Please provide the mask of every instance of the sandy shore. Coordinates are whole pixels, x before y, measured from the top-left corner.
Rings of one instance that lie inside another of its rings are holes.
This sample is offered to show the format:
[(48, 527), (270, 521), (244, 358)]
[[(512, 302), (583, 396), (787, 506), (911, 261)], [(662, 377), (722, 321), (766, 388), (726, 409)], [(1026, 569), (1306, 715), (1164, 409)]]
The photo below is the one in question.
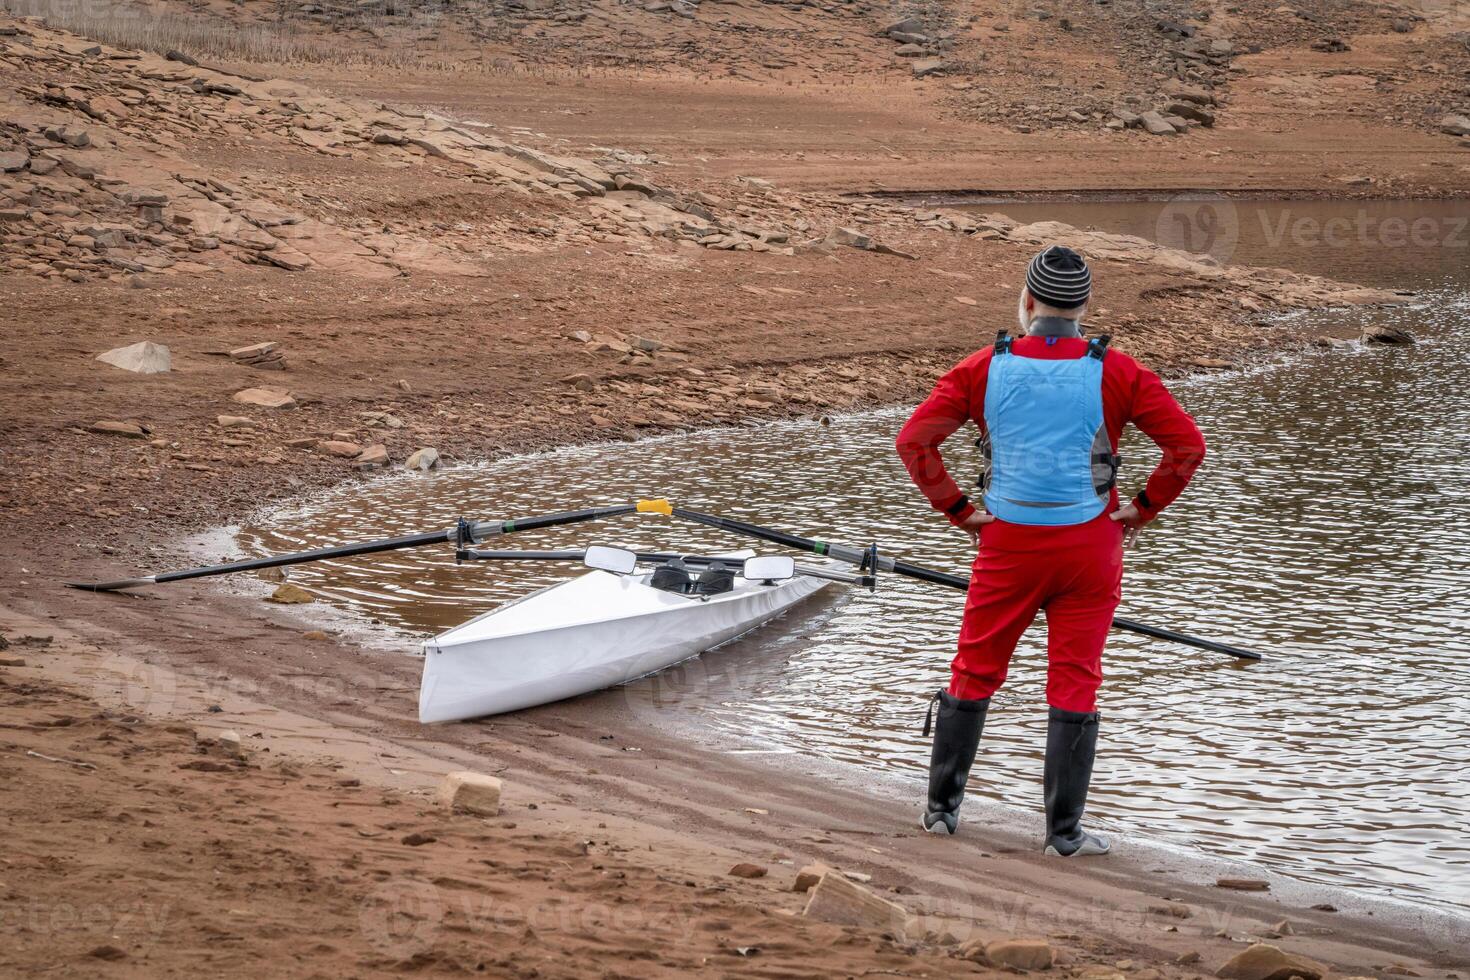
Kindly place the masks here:
[[(788, 77), (647, 75), (474, 75), (314, 66), (225, 65), (249, 75), (291, 74), (288, 89), (108, 47), (26, 22), (1, 36), (7, 134), (25, 145), (22, 168), (6, 173), (0, 357), (0, 553), (3, 721), (0, 802), (10, 840), (0, 864), (0, 969), (68, 975), (483, 973), (490, 976), (935, 975), (1008, 972), (985, 944), (1014, 936), (1046, 941), (1059, 975), (1095, 980), (1184, 980), (1210, 974), (1257, 939), (1323, 963), (1335, 976), (1463, 976), (1466, 921), (1276, 881), (1263, 894), (1218, 889), (1215, 878), (1259, 875), (1130, 842), (1106, 863), (1043, 862), (1031, 833), (992, 830), (1000, 813), (943, 842), (917, 832), (917, 787), (698, 744), (652, 727), (620, 697), (592, 697), (480, 723), (425, 730), (413, 722), (418, 662), (319, 631), (293, 613), (206, 582), (132, 596), (70, 593), (60, 583), (178, 564), (184, 536), (240, 520), (263, 506), (384, 470), (328, 444), (383, 448), (389, 468), (430, 446), (449, 464), (570, 443), (912, 402), (942, 370), (1008, 324), (1023, 263), (1043, 238), (1072, 239), (1095, 259), (1101, 288), (1094, 323), (1165, 374), (1227, 369), (1243, 356), (1298, 350), (1318, 340), (1270, 324), (1271, 311), (1391, 298), (1308, 277), (1230, 270), (1136, 242), (909, 209), (852, 195), (872, 190), (1289, 190), (1317, 196), (1463, 195), (1470, 186), (1465, 150), (1429, 120), (1459, 51), (1385, 82), (1400, 54), (1426, 62), (1445, 33), (1393, 34), (1373, 20), (1348, 56), (1316, 54), (1303, 37), (1233, 60), (1223, 124), (1167, 142), (1090, 123), (1027, 134), (975, 112), (968, 91), (888, 75), (888, 49), (865, 53), (842, 84), (796, 87)], [(914, 916), (903, 935), (813, 921), (792, 881), (812, 861), (838, 868)], [(492, 820), (452, 815), (431, 801), (439, 776), (464, 767), (505, 779), (504, 810)], [(171, 348), (171, 372), (138, 376), (93, 360), (100, 352), (147, 339)], [(443, 144), (443, 119), (490, 123), (494, 142)], [(289, 392), (294, 408), (247, 406), (235, 394), (262, 385)], [(276, 343), (285, 370), (228, 356), (258, 343)], [(840, 36), (866, 46), (872, 29), (844, 13)], [(836, 56), (804, 39), (800, 63), (822, 68)], [(242, 735), (243, 758), (213, 743), (225, 729)], [(1060, 111), (1050, 89), (1018, 94)], [(740, 862), (766, 869), (749, 880), (727, 873)], [(140, 191), (162, 181), (168, 203)]]

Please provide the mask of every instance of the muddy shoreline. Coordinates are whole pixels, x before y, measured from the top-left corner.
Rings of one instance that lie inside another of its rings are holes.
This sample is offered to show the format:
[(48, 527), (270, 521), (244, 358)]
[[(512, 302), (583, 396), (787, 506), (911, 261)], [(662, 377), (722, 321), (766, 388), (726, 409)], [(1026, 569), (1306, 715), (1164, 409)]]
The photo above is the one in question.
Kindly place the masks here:
[[(858, 75), (811, 87), (741, 76), (529, 77), (508, 71), (474, 79), (328, 63), (234, 75), (5, 18), (0, 63), (6, 146), (0, 438), (0, 602), (3, 812), (12, 833), (0, 889), (0, 969), (146, 977), (181, 971), (244, 976), (404, 972), (533, 977), (1014, 973), (985, 947), (995, 939), (1042, 938), (1055, 950), (1053, 974), (1079, 980), (1197, 980), (1259, 939), (1326, 963), (1334, 975), (1463, 977), (1464, 919), (1355, 902), (1327, 912), (1318, 894), (1283, 882), (1264, 894), (1214, 888), (1210, 868), (1139, 852), (1092, 865), (1042, 861), (1029, 835), (984, 827), (950, 842), (918, 834), (913, 786), (854, 784), (825, 767), (794, 766), (653, 730), (621, 698), (591, 698), (427, 732), (414, 722), (417, 662), (207, 581), (106, 597), (60, 587), (183, 560), (180, 539), (322, 488), (375, 478), (373, 447), (396, 469), (423, 447), (456, 464), (546, 448), (915, 402), (944, 369), (1010, 324), (1021, 269), (1040, 241), (1064, 236), (1094, 257), (1100, 290), (1093, 323), (1163, 374), (1227, 370), (1257, 353), (1303, 350), (1321, 338), (1265, 322), (1276, 312), (1398, 298), (1310, 277), (1231, 270), (1134, 242), (949, 214), (923, 220), (885, 195), (901, 185), (1065, 188), (1080, 167), (1117, 189), (1217, 186), (1333, 196), (1462, 196), (1470, 184), (1463, 148), (1416, 117), (1403, 125), (1354, 117), (1365, 98), (1383, 118), (1402, 93), (1333, 89), (1339, 61), (1281, 81), (1300, 53), (1289, 46), (1240, 59), (1227, 124), (1164, 142), (1101, 127), (1026, 134), (957, 113), (929, 81), (894, 78), (888, 41), (843, 13)], [(918, 918), (906, 936), (810, 921), (792, 879), (811, 860), (836, 866)], [(440, 774), (456, 767), (496, 773), (506, 784), (503, 812), (489, 821), (450, 815), (431, 801)], [(96, 362), (97, 354), (143, 340), (170, 347), (173, 369), (145, 377)], [(1433, 41), (1370, 35), (1360, 44), (1366, 70)], [(1035, 95), (1023, 71), (987, 80), (1060, 109), (1066, 93)], [(1421, 70), (1406, 83), (1410, 97), (1436, 99), (1442, 72)], [(292, 408), (242, 403), (243, 390), (281, 388)], [(739, 13), (771, 31), (788, 13), (758, 4)], [(244, 756), (220, 755), (221, 731), (239, 732)], [(801, 65), (821, 70), (831, 52), (817, 44)], [(735, 863), (764, 866), (763, 878), (731, 877)], [(739, 31), (719, 36), (737, 56), (746, 43)], [(468, 137), (454, 120), (489, 120)]]

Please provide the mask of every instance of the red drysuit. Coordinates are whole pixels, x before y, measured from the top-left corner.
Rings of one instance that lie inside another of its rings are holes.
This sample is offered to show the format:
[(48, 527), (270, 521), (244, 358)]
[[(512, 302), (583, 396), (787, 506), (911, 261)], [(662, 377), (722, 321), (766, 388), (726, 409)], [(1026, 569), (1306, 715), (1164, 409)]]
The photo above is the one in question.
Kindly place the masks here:
[[(1109, 518), (1119, 507), (1116, 488), (1107, 507), (1096, 519), (1070, 526), (1031, 526), (997, 520), (982, 527), (980, 548), (974, 565), (949, 693), (964, 700), (990, 697), (1004, 682), (1014, 646), (1039, 609), (1046, 610), (1048, 630), (1048, 704), (1073, 712), (1094, 712), (1101, 679), (1101, 654), (1121, 592), (1123, 525)], [(1206, 454), (1202, 435), (1156, 375), (1122, 352), (1110, 349), (1103, 361), (1103, 417), (1115, 453), (1123, 426), (1131, 421), (1160, 447), (1164, 455), (1134, 503), (1150, 520), (1181, 493)], [(984, 404), (992, 347), (987, 347), (965, 359), (944, 375), (898, 434), (897, 449), (914, 482), (934, 506), (958, 525), (976, 510), (945, 469), (938, 446), (968, 420), (984, 428)], [(1013, 340), (1012, 356), (1060, 360), (1085, 356), (1087, 341), (1081, 338), (1027, 336)]]

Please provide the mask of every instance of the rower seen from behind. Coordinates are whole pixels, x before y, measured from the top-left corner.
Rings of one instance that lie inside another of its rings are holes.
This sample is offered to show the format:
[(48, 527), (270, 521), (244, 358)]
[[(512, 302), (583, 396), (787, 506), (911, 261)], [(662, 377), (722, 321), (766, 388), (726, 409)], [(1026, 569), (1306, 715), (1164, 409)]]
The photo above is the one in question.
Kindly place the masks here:
[[(968, 534), (977, 548), (949, 687), (935, 693), (924, 733), (934, 732), (924, 826), (930, 832), (953, 834), (992, 696), (1004, 683), (1015, 646), (1039, 610), (1047, 622), (1049, 723), (1044, 767), (1045, 853), (1066, 856), (1108, 853), (1109, 843), (1081, 826), (1097, 746), (1102, 653), (1120, 596), (1124, 549), (1185, 487), (1205, 456), (1205, 440), (1154, 372), (1108, 346), (1109, 337), (1084, 339), (1080, 323), (1092, 291), (1091, 271), (1079, 253), (1055, 244), (1031, 260), (1019, 301), (1020, 337), (1002, 330), (995, 343), (963, 360), (943, 376), (898, 434), (897, 449), (911, 477), (933, 506)], [(1158, 445), (1164, 456), (1136, 497), (1121, 506), (1116, 486), (1120, 434), (1132, 422)], [(980, 480), (982, 509), (975, 506), (946, 470), (939, 446), (968, 420), (977, 423), (985, 462)]]

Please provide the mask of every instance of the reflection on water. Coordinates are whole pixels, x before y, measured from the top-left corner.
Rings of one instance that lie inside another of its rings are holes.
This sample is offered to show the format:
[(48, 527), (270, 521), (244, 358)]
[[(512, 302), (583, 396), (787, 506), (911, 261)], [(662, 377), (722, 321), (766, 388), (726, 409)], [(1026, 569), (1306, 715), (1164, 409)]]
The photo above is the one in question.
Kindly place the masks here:
[[(1130, 558), (1121, 615), (1265, 650), (1269, 660), (1246, 669), (1216, 655), (1114, 632), (1105, 664), (1104, 731), (1091, 809), (1099, 825), (1128, 828), (1214, 853), (1257, 861), (1302, 878), (1470, 907), (1470, 751), (1465, 736), (1470, 675), (1470, 530), (1464, 521), (1470, 493), (1470, 261), (1413, 250), (1352, 257), (1362, 280), (1425, 289), (1428, 303), (1405, 311), (1313, 314), (1282, 326), (1316, 332), (1316, 320), (1357, 316), (1401, 324), (1424, 340), (1412, 349), (1333, 350), (1294, 365), (1187, 382), (1177, 392), (1212, 441), (1210, 457), (1191, 489)], [(872, 540), (916, 562), (962, 573), (968, 560), (965, 539), (924, 506), (891, 450), (903, 412), (889, 411), (816, 423), (792, 423), (552, 454), (353, 488), (243, 533), (249, 551), (281, 550), (450, 526), (458, 515), (503, 518), (657, 495), (703, 509), (858, 545)], [(914, 774), (916, 793), (928, 750), (919, 730), (926, 696), (945, 681), (961, 608), (958, 594), (888, 576), (879, 591), (820, 600), (754, 637), (617, 694), (655, 721), (697, 721), (711, 737), (758, 738), (765, 745)], [(454, 565), (449, 546), (298, 569), (296, 580), (413, 634), (436, 631), (577, 569), (539, 565)], [(971, 792), (1039, 810), (1045, 646), (1039, 625), (1019, 648), (1008, 687), (995, 698)], [(507, 547), (577, 546), (591, 542), (694, 551), (732, 543), (706, 528), (644, 516), (502, 539)], [(1124, 486), (1139, 485), (1152, 461), (1150, 445), (1128, 444)], [(956, 436), (948, 459), (968, 475), (977, 461), (968, 440)], [(1326, 270), (1321, 254), (1277, 253), (1274, 263)], [(1087, 221), (1118, 230), (1134, 207), (1115, 204), (1111, 226), (1092, 204)]]

